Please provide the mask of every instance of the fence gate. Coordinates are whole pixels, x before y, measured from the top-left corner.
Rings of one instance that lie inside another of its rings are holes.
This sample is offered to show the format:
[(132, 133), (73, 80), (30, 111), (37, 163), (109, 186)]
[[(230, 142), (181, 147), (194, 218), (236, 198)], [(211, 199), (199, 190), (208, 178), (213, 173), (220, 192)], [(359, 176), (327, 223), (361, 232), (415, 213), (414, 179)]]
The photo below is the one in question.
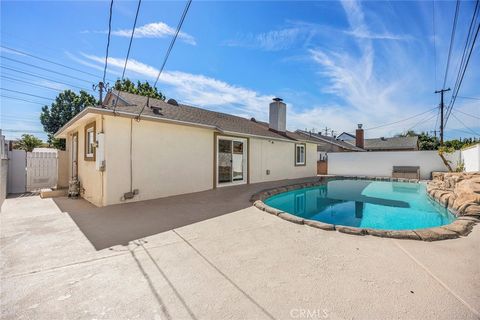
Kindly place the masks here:
[(11, 150), (8, 153), (9, 162), (8, 160), (8, 168), (7, 193), (24, 193), (26, 190), (26, 152), (22, 150)]
[(37, 151), (33, 152), (27, 152), (27, 163), (26, 170), (27, 168), (26, 187), (27, 191), (32, 191), (37, 189), (46, 188), (50, 188), (55, 187), (57, 183), (58, 169), (58, 163), (57, 152), (44, 152)]

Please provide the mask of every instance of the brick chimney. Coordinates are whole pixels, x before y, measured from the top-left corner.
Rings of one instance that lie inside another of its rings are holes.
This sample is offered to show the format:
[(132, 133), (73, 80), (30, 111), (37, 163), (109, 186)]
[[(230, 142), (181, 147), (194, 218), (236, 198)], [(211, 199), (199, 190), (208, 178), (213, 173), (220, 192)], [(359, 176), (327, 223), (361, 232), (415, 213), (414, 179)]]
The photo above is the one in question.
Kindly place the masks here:
[(364, 149), (364, 131), (362, 128), (362, 124), (358, 124), (358, 128), (356, 130), (356, 135), (355, 133), (356, 139), (356, 147)]
[(286, 132), (286, 105), (281, 98), (274, 98), (272, 102), (270, 103), (269, 108), (269, 129), (277, 132), (284, 133)]

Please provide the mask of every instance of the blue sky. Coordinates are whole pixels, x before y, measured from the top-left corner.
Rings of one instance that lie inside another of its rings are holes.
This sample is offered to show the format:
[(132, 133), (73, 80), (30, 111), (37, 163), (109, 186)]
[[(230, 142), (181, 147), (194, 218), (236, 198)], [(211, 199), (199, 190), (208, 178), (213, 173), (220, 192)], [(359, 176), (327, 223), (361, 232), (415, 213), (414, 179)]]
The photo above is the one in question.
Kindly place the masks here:
[[(287, 126), (291, 129), (321, 129), (327, 126), (337, 133), (354, 130), (358, 122), (368, 129), (399, 120), (426, 111), (422, 115), (400, 123), (366, 131), (367, 137), (389, 136), (412, 128), (416, 130), (435, 130), (436, 110), (427, 111), (438, 105), (439, 97), (432, 92), (442, 86), (448, 52), (455, 1), (435, 1), (435, 37), (433, 29), (433, 1), (312, 2), (261, 1), (233, 2), (198, 1), (194, 0), (175, 46), (157, 87), (167, 96), (182, 102), (214, 110), (265, 120), (268, 115), (268, 103), (273, 96), (283, 97), (288, 106)], [(27, 131), (45, 139), (39, 119), (41, 104), (49, 104), (60, 90), (79, 87), (91, 90), (92, 84), (101, 80), (107, 35), (109, 1), (60, 1), (1, 1), (1, 8), (1, 108), (1, 127), (8, 138), (15, 138)], [(181, 1), (143, 1), (141, 7), (126, 76), (133, 80), (147, 80), (153, 83), (185, 4)], [(136, 9), (137, 1), (114, 1), (111, 45), (107, 78), (112, 84), (121, 74)], [(458, 98), (447, 126), (446, 138), (467, 137), (480, 130), (480, 100)], [(446, 86), (453, 87), (475, 2), (462, 1)], [(480, 56), (477, 42), (459, 96), (480, 98)], [(79, 72), (13, 52), (5, 47), (20, 50), (82, 70), (90, 74)], [(68, 75), (68, 77), (23, 64), (31, 64)], [(36, 95), (30, 96), (7, 90), (13, 90)], [(26, 75), (18, 70), (38, 75)]]

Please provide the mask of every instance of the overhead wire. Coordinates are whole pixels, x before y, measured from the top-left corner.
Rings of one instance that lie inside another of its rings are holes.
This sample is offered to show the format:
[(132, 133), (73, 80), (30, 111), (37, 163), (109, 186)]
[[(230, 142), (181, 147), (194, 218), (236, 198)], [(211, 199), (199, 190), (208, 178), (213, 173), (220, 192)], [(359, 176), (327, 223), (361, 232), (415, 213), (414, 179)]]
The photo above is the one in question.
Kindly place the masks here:
[(57, 83), (62, 84), (75, 88), (86, 91), (92, 90), (93, 89), (88, 89), (74, 85), (61, 81), (50, 78), (48, 78), (38, 74), (28, 72), (14, 68), (12, 68), (8, 66), (0, 65), (0, 68), (6, 69), (14, 72), (19, 73), (38, 78)]
[(388, 123), (374, 127), (364, 129), (365, 131), (370, 130), (372, 130), (385, 127), (399, 123), (413, 119), (422, 115), (430, 112), (439, 107), (435, 107), (428, 110), (418, 114), (416, 114), (407, 118), (406, 118), (396, 121), (389, 123)]
[(456, 6), (455, 10), (454, 17), (451, 34), (450, 38), (450, 42), (448, 55), (447, 60), (446, 67), (443, 84), (442, 88), (445, 88), (446, 83), (448, 75), (451, 56), (454, 40), (455, 38), (456, 28), (458, 17), (459, 10), (460, 0), (456, 0)]
[(14, 90), (0, 87), (0, 90), (8, 91), (9, 92), (21, 94), (25, 95), (39, 98), (49, 100), (53, 100), (53, 98), (49, 98), (32, 94), (23, 92), (21, 91)]
[(106, 51), (104, 68), (103, 75), (103, 82), (105, 85), (107, 69), (109, 52), (110, 42), (111, 35), (112, 19), (113, 4), (113, 0), (111, 0), (110, 4), (109, 13), (108, 33), (107, 40)]
[(25, 56), (31, 57), (52, 64), (65, 68), (78, 72), (91, 76), (98, 77), (98, 75), (89, 72), (76, 68), (60, 63), (51, 60), (46, 58), (41, 57), (37, 55), (32, 54), (25, 51), (9, 47), (4, 45), (0, 45), (0, 47), (7, 49), (7, 50), (15, 52)]
[(46, 68), (42, 67), (32, 64), (28, 63), (15, 59), (7, 57), (6, 57), (2, 55), (1, 58), (2, 59), (6, 59), (14, 62), (17, 63), (25, 65), (42, 70), (60, 75), (71, 78), (76, 80), (81, 81), (88, 83), (91, 83), (91, 81), (76, 77), (60, 72), (56, 71)]
[(463, 81), (472, 53), (474, 46), (475, 48), (475, 43), (477, 39), (480, 28), (480, 23), (479, 23), (469, 51), (468, 56), (465, 62), (465, 67), (464, 67), (459, 80), (458, 85), (456, 89), (452, 94), (452, 98), (447, 112), (448, 112), (446, 116), (445, 123), (446, 124), (454, 106), (459, 91)]
[(42, 105), (42, 106), (46, 104), (38, 102), (37, 102), (29, 100), (16, 97), (9, 96), (1, 94), (0, 93), (0, 97), (8, 99), (21, 101), (34, 104)]
[[(134, 22), (130, 39), (126, 57), (123, 70), (122, 72), (121, 83), (123, 82), (128, 62), (132, 44), (135, 32), (137, 21), (142, 0), (139, 0), (137, 8)], [(114, 115), (116, 115), (116, 108), (120, 97), (121, 91), (118, 91), (113, 110)]]
[[(155, 88), (162, 73), (172, 50), (179, 33), (184, 22), (186, 16), (190, 7), (192, 0), (188, 0), (182, 13), (181, 17), (177, 26), (176, 31), (174, 35), (166, 52), (164, 59), (153, 86), (153, 88)], [(140, 117), (144, 110), (146, 106), (149, 106), (150, 97), (148, 95), (146, 103), (142, 108), (136, 118), (138, 120), (140, 120)]]
[(1, 76), (0, 74), (0, 78), (8, 79), (11, 80), (27, 84), (33, 86), (49, 89), (58, 92), (62, 92), (65, 90), (61, 90), (57, 88), (50, 87), (45, 85), (37, 84), (31, 82), (18, 79), (17, 79), (10, 77), (6, 76), (2, 74)]
[(465, 127), (463, 128), (465, 128), (473, 134), (479, 136), (480, 136), (480, 134), (476, 132), (472, 129), (469, 127), (453, 113), (452, 112), (452, 116), (460, 123)]

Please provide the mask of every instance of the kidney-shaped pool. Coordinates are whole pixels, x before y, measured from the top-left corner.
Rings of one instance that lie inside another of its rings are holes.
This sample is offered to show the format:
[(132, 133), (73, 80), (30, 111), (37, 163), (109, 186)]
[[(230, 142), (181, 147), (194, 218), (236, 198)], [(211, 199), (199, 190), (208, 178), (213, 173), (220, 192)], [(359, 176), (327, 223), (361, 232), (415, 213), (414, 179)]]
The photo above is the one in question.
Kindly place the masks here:
[(294, 190), (272, 196), (264, 201), (267, 205), (306, 219), (315, 220), (330, 224), (364, 228), (391, 230), (410, 230), (434, 227), (449, 224), (455, 220), (455, 216), (446, 209), (429, 198), (426, 192), (424, 184), (417, 183), (359, 180), (334, 180), (328, 182), (324, 185)]

